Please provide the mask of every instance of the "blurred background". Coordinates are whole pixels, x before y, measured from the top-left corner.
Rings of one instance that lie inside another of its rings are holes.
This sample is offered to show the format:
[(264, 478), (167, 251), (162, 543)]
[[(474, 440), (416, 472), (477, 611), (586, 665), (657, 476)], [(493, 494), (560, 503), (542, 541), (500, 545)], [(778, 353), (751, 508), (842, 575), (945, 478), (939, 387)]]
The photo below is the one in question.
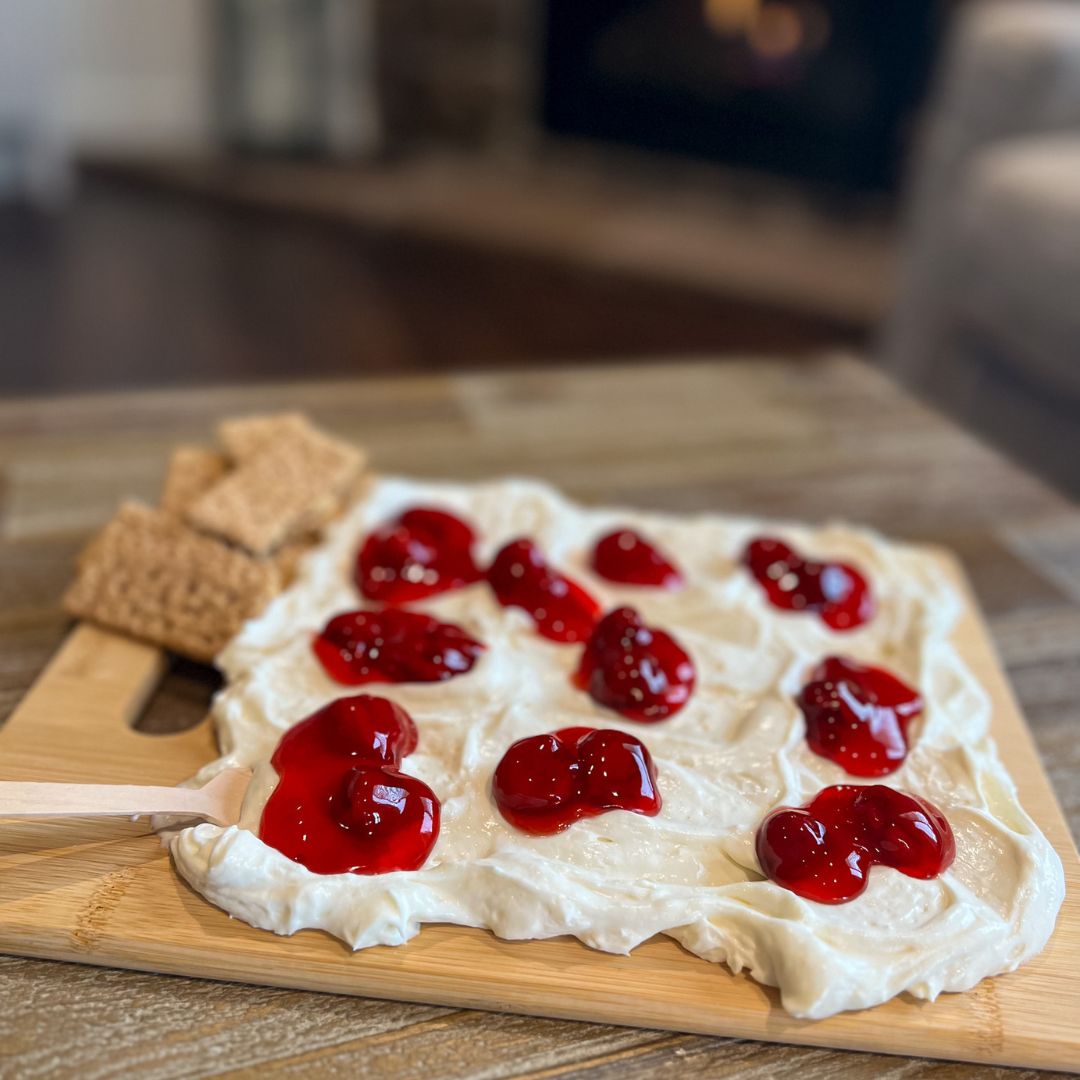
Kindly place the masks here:
[(9, 397), (126, 388), (705, 356), (812, 355), (837, 346), (856, 352), (1062, 486), (1080, 493), (1080, 3), (1073, 0), (187, 0), (0, 0), (0, 392)]

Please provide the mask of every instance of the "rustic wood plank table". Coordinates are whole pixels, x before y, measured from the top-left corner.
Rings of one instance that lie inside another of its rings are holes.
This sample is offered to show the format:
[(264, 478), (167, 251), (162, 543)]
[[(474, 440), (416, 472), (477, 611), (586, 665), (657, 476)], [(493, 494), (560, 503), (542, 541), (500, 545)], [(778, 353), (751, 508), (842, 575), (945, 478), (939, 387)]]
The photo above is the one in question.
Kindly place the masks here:
[[(516, 471), (546, 478), (581, 499), (678, 511), (714, 510), (818, 520), (836, 516), (874, 525), (896, 537), (939, 542), (955, 549), (968, 569), (1075, 835), (1080, 829), (1080, 509), (852, 359), (830, 357), (815, 361), (702, 361), (504, 375), (471, 375), (118, 395), (0, 403), (0, 715), (6, 716), (60, 641), (67, 624), (58, 606), (77, 549), (124, 495), (155, 498), (169, 446), (208, 438), (219, 415), (284, 408), (302, 408), (330, 429), (367, 444), (381, 470), (465, 480)], [(0, 1075), (98, 1077), (130, 1072), (152, 1077), (268, 1072), (421, 1077), (649, 1077), (678, 1071), (680, 1076), (990, 1076), (998, 1070), (233, 985), (0, 957)], [(179, 674), (152, 707), (156, 727), (168, 727), (202, 703), (206, 680)]]

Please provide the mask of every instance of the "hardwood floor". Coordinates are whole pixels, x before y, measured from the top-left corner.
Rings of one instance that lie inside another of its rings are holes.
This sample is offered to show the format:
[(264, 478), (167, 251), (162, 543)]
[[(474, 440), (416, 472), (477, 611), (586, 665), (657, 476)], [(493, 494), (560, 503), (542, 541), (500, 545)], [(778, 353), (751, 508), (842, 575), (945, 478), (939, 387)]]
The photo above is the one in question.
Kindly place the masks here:
[(859, 344), (861, 327), (630, 276), (587, 270), (549, 260), (393, 235), (291, 214), (236, 207), (101, 176), (89, 176), (68, 208), (52, 217), (9, 208), (0, 211), (0, 394), (18, 394), (377, 373), (523, 367), (532, 364), (712, 352), (799, 354), (840, 343)]

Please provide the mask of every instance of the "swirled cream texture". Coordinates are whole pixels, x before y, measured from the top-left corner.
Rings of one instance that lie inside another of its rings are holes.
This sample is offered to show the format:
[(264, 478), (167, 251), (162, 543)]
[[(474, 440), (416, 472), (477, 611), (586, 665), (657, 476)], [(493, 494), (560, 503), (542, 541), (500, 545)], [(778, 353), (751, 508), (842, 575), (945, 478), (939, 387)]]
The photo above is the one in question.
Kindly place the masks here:
[[(209, 900), (250, 924), (286, 935), (305, 927), (325, 930), (356, 948), (405, 942), (431, 921), (485, 927), (504, 939), (529, 939), (568, 934), (597, 949), (623, 954), (655, 934), (666, 933), (693, 952), (777, 987), (789, 1012), (810, 1019), (873, 1005), (905, 991), (921, 999), (967, 989), (986, 976), (1013, 969), (1045, 946), (1065, 889), (1059, 859), (1020, 804), (988, 733), (991, 703), (950, 643), (961, 600), (936, 561), (925, 553), (846, 526), (812, 530), (723, 517), (682, 518), (575, 506), (544, 485), (514, 480), (467, 487), (382, 479), (303, 563), (297, 582), (236, 637), (218, 660), (229, 681), (213, 706), (224, 756), (203, 775), (234, 764), (257, 767), (239, 826), (198, 825), (177, 835), (170, 846), (180, 873)], [(689, 705), (667, 722), (642, 726), (603, 709), (569, 683), (581, 649), (541, 639), (521, 611), (499, 607), (483, 582), (416, 606), (484, 640), (489, 649), (470, 673), (441, 684), (364, 687), (399, 702), (417, 720), (421, 741), (404, 768), (430, 785), (442, 802), (442, 832), (422, 870), (373, 876), (315, 875), (262, 843), (256, 834), (261, 810), (277, 779), (267, 762), (283, 730), (337, 696), (354, 692), (331, 681), (312, 654), (310, 641), (332, 614), (364, 605), (352, 582), (353, 554), (366, 531), (412, 505), (440, 505), (476, 523), (482, 562), (512, 537), (531, 536), (548, 556), (610, 606), (630, 603), (652, 624), (674, 633), (694, 658), (699, 682)], [(794, 697), (821, 657), (838, 652), (890, 668), (923, 691), (928, 707), (912, 730), (914, 748), (889, 784), (929, 798), (946, 813), (956, 835), (957, 858), (940, 878), (921, 882), (886, 867), (873, 868), (865, 893), (849, 904), (829, 906), (807, 901), (761, 877), (754, 853), (754, 830), (769, 809), (805, 803), (824, 786), (850, 780), (837, 765), (810, 752)], [(521, 737), (574, 725), (623, 728), (646, 741), (658, 768), (664, 808), (653, 818), (618, 811), (580, 822), (557, 836), (532, 837), (504, 822), (490, 797), (490, 777), (507, 746)], [(857, 631), (837, 634), (813, 616), (776, 611), (737, 559), (748, 540), (763, 531), (780, 536), (811, 557), (848, 560), (867, 574), (878, 600), (877, 616)], [(689, 584), (678, 592), (615, 586), (588, 573), (592, 542), (620, 524), (636, 528), (675, 556)]]

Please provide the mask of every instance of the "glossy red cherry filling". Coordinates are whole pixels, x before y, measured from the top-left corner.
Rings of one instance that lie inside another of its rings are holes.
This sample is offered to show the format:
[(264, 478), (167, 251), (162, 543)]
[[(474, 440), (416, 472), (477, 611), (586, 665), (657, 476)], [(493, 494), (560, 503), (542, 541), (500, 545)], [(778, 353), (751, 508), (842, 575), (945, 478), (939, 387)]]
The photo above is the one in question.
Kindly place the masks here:
[(852, 565), (836, 562), (821, 563), (805, 559), (782, 541), (767, 537), (754, 539), (745, 550), (743, 560), (766, 593), (772, 605), (786, 610), (816, 612), (832, 630), (849, 630), (861, 625), (874, 615), (875, 605), (866, 579)]
[(664, 720), (678, 712), (688, 701), (695, 684), (695, 669), (689, 656), (676, 640), (665, 632), (645, 625), (638, 613), (633, 608), (625, 607), (613, 610), (597, 624), (585, 647), (579, 667), (574, 677), (574, 684), (587, 691), (596, 702), (634, 720), (651, 723)]
[(473, 559), (472, 548), (475, 538), (471, 527), (452, 514), (433, 508), (421, 507), (407, 510), (395, 520), (385, 524), (368, 535), (358, 554), (355, 575), (356, 585), (367, 599), (386, 604), (404, 604), (476, 582), (482, 576)]
[(675, 589), (683, 585), (683, 577), (671, 560), (634, 530), (620, 529), (603, 537), (596, 543), (592, 558), (592, 568), (595, 573), (610, 581), (633, 585)]
[(924, 711), (921, 695), (889, 672), (845, 658), (833, 656), (825, 659), (813, 673), (811, 681), (804, 686), (797, 700), (805, 718), (808, 744), (814, 752), (835, 762), (852, 775), (866, 777), (882, 776), (898, 769), (908, 754), (907, 726)]
[(387, 700), (362, 694), (335, 700), (294, 726), (283, 736), (270, 762), (280, 778), (264, 809), (258, 834), (264, 842), (313, 872), (323, 874), (351, 873), (368, 874), (417, 869), (425, 863), (439, 835), (440, 803), (425, 783), (400, 771), (401, 760), (417, 746), (416, 725), (403, 709)]
[(546, 638), (563, 643), (575, 643), (586, 639), (592, 630), (600, 610), (598, 602), (579, 585), (551, 568), (533, 541), (520, 539), (503, 546), (487, 572), (487, 579), (501, 605), (523, 608), (533, 620), (539, 633)]
[(798, 808), (780, 808), (770, 813), (759, 826), (756, 837), (756, 853), (765, 877), (809, 900), (833, 904), (851, 901), (866, 889), (870, 868), (876, 864), (891, 867), (915, 879), (935, 878), (951, 865), (956, 852), (952, 830), (941, 811), (924, 799), (881, 785), (838, 785), (823, 789), (808, 805)]
[(637, 738), (619, 731), (576, 727), (523, 739), (511, 745), (495, 770), (491, 789), (502, 816), (514, 827), (535, 835), (550, 835), (563, 830), (579, 819), (618, 809), (653, 816), (660, 812), (662, 801), (656, 782), (656, 770), (648, 749)]
[(427, 615), (391, 608), (379, 611), (352, 611), (333, 617), (313, 642), (313, 650), (330, 677), (345, 685), (359, 685), (371, 682), (403, 683), (444, 681), (470, 671), (485, 647), (456, 625), (441, 622)]

